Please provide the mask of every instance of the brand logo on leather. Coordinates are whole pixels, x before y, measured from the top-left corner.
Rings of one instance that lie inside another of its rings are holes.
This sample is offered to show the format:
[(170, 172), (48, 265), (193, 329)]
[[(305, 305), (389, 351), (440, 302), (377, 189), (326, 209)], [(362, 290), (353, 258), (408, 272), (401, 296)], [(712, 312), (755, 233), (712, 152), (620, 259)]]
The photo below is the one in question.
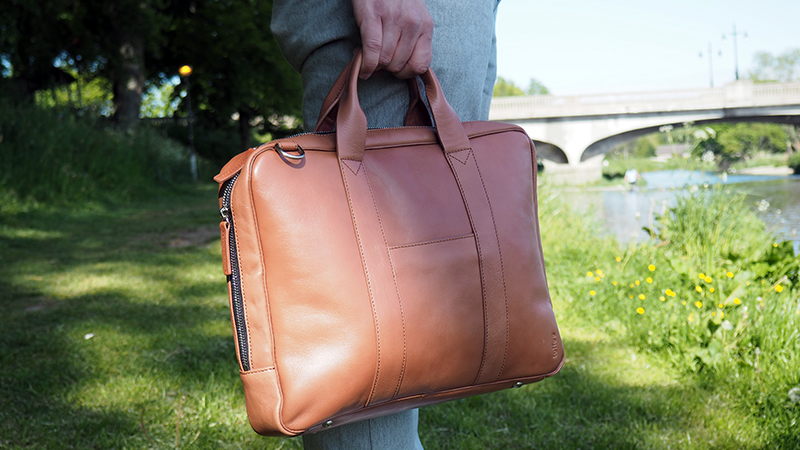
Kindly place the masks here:
[(558, 341), (556, 333), (552, 333), (552, 343), (553, 357), (554, 359), (558, 357)]

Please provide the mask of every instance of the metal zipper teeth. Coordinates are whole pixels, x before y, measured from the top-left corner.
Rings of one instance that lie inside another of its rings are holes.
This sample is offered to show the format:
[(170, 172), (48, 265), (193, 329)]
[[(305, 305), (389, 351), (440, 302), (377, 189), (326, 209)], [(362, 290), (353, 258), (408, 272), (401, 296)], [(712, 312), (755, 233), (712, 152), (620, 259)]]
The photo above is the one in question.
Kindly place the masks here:
[(231, 272), (230, 278), (231, 286), (231, 301), (233, 312), (234, 326), (238, 343), (240, 360), (244, 371), (250, 370), (248, 339), (247, 338), (247, 331), (245, 323), (243, 299), (235, 233), (231, 210), (231, 195), (234, 184), (240, 174), (237, 174), (225, 182), (223, 189), (223, 205), (220, 211), (223, 220), (227, 221), (229, 228), (229, 241)]

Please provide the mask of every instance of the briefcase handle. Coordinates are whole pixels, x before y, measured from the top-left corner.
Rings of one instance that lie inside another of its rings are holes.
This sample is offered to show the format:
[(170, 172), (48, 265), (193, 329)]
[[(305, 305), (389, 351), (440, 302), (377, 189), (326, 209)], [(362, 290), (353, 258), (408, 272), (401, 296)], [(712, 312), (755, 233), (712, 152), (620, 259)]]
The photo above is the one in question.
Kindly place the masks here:
[[(340, 87), (334, 86), (341, 94), (334, 93), (328, 112), (336, 112), (336, 130), (337, 152), (339, 159), (348, 160), (363, 161), (366, 142), (367, 124), (366, 116), (360, 106), (357, 94), (358, 74), (362, 59), (361, 51), (357, 50), (352, 61), (344, 70), (343, 74), (347, 73), (347, 82)], [(431, 69), (421, 75), (432, 116), (436, 133), (446, 154), (463, 150), (470, 148), (469, 139), (457, 115), (445, 98), (440, 85)], [(317, 125), (328, 123), (322, 118)]]
[[(324, 100), (320, 112), (319, 118), (314, 130), (316, 132), (329, 132), (334, 131), (339, 102), (347, 81), (353, 61), (351, 60), (347, 65), (335, 82), (329, 93)], [(410, 97), (409, 106), (404, 121), (404, 126), (421, 126), (428, 127), (432, 126), (430, 115), (426, 105), (421, 98), (420, 92), (416, 77), (408, 78), (409, 99)]]

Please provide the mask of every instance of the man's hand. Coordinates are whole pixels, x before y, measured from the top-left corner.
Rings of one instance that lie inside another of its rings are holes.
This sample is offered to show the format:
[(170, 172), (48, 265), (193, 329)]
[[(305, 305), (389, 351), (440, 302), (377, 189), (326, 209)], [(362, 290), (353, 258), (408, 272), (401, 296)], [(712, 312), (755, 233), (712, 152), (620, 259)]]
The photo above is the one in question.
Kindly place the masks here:
[(400, 78), (409, 78), (426, 72), (432, 60), (432, 46), (433, 22), (424, 0), (352, 0), (355, 18), (360, 30), (362, 41), (363, 61), (359, 75), (363, 79), (369, 78), (376, 70), (385, 69)]

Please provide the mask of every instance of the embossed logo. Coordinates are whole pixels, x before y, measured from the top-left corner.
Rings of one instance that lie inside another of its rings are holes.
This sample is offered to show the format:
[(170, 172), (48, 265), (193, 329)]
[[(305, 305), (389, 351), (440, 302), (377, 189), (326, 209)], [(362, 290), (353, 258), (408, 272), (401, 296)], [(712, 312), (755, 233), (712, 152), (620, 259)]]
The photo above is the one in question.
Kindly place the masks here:
[(558, 339), (556, 333), (553, 333), (552, 336), (552, 344), (551, 342), (553, 353), (553, 357), (554, 359), (558, 357)]

